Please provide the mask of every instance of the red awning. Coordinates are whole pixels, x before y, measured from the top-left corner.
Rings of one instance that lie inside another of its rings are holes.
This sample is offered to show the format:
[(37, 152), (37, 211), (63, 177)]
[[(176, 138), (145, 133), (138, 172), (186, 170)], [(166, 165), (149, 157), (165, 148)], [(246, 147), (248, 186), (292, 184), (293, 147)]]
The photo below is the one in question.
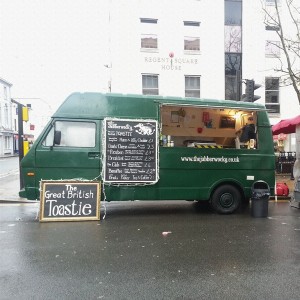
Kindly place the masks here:
[(300, 115), (299, 115), (295, 117), (294, 118), (282, 120), (278, 123), (272, 126), (272, 133), (273, 135), (277, 135), (282, 133), (286, 134), (295, 133), (296, 131), (296, 125), (299, 125), (300, 123)]

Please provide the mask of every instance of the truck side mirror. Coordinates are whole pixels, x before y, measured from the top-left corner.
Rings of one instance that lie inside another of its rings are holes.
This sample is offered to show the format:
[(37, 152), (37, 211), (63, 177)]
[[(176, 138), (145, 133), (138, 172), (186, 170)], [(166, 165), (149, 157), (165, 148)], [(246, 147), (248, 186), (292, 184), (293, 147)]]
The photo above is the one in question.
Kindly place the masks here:
[(55, 129), (54, 134), (54, 145), (60, 145), (61, 141), (61, 131), (56, 131)]

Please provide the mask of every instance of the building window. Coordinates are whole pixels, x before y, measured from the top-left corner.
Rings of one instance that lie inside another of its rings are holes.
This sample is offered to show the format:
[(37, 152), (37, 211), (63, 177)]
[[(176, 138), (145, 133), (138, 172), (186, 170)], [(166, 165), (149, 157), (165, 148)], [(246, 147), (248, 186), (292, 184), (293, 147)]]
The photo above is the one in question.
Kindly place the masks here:
[(241, 0), (240, 1), (232, 0), (225, 0), (225, 25), (242, 25), (242, 4)]
[(232, 100), (240, 100), (241, 96), (241, 88), (242, 60), (242, 0), (225, 0), (224, 5), (224, 17), (225, 21), (224, 36), (225, 60), (225, 99)]
[(4, 100), (7, 100), (7, 88), (8, 87), (4, 86)]
[(183, 21), (184, 27), (184, 50), (188, 52), (184, 54), (189, 54), (189, 52), (193, 52), (193, 54), (200, 51), (200, 22), (198, 21)]
[(152, 49), (157, 49), (157, 35), (153, 34), (142, 34), (141, 37), (141, 48)]
[(140, 22), (142, 23), (153, 24), (157, 24), (158, 19), (157, 21), (157, 19), (149, 18), (140, 18)]
[(237, 94), (238, 88), (237, 80), (237, 76), (233, 76), (227, 75), (225, 77), (225, 99), (230, 100), (241, 100), (236, 98), (238, 98)]
[(193, 51), (200, 51), (200, 38), (198, 37), (184, 37), (184, 50)]
[(277, 26), (266, 25), (265, 28), (267, 31), (278, 31), (281, 29), (279, 28), (281, 27)]
[(142, 94), (145, 95), (159, 95), (158, 82), (158, 75), (152, 74), (142, 74)]
[(7, 129), (9, 125), (8, 121), (9, 123), (9, 113), (8, 106), (6, 103), (4, 106), (4, 125)]
[(277, 5), (280, 5), (281, 4), (281, 0), (265, 0), (266, 5), (270, 5), (275, 6), (275, 1), (277, 1)]
[(280, 113), (279, 93), (279, 78), (270, 77), (266, 77), (265, 80), (265, 105), (267, 109), (268, 109), (270, 113)]
[(184, 26), (194, 26), (199, 27), (200, 26), (200, 22), (196, 21), (184, 21)]
[(224, 31), (225, 37), (225, 52), (236, 53), (241, 53), (242, 37), (242, 33), (241, 26), (225, 26), (225, 33)]
[(158, 45), (157, 24), (158, 20), (153, 18), (140, 18), (141, 26), (141, 50), (144, 51), (151, 51), (149, 52), (157, 51)]
[(6, 136), (4, 137), (5, 141), (5, 147), (4, 145), (5, 149), (5, 150), (9, 150), (11, 147), (10, 141), (10, 137), (8, 136)]
[(230, 100), (240, 100), (240, 88), (241, 88), (239, 83), (242, 70), (242, 55), (237, 53), (225, 53), (225, 99)]
[(191, 97), (200, 98), (200, 76), (185, 76), (185, 97)]
[(280, 57), (280, 41), (266, 41), (265, 48), (265, 55), (268, 57)]
[(241, 54), (233, 53), (225, 53), (225, 75), (236, 75), (237, 73), (237, 71), (241, 71), (241, 65), (242, 63)]

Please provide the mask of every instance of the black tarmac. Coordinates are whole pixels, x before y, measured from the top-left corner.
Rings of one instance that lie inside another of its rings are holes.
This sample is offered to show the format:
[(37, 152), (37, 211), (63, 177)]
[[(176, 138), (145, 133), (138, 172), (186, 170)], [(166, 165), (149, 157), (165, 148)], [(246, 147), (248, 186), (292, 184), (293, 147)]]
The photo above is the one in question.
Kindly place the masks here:
[(170, 201), (156, 202), (118, 202), (102, 204), (100, 221), (40, 223), (38, 217), (39, 203), (0, 203), (0, 239), (1, 243), (0, 268), (0, 299), (244, 299), (300, 299), (300, 210), (289, 206), (289, 202), (269, 202), (268, 218), (255, 218), (251, 216), (249, 207), (242, 209), (239, 213), (231, 215), (220, 215), (213, 213), (207, 206), (198, 207), (195, 203)]

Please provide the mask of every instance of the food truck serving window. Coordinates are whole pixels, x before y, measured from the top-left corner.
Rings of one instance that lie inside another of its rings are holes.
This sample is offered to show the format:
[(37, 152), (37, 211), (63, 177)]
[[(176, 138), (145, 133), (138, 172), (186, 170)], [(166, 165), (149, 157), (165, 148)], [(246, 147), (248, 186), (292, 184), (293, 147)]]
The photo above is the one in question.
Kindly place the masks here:
[(43, 142), (44, 146), (71, 147), (95, 147), (96, 141), (96, 124), (92, 122), (84, 122), (62, 121), (56, 121)]
[(257, 148), (257, 138), (256, 134), (257, 112), (248, 110), (241, 108), (220, 108), (170, 105), (162, 105), (160, 109), (161, 113), (161, 125), (160, 145), (166, 147), (185, 147), (208, 148), (234, 148), (238, 149), (243, 148), (253, 149)]

